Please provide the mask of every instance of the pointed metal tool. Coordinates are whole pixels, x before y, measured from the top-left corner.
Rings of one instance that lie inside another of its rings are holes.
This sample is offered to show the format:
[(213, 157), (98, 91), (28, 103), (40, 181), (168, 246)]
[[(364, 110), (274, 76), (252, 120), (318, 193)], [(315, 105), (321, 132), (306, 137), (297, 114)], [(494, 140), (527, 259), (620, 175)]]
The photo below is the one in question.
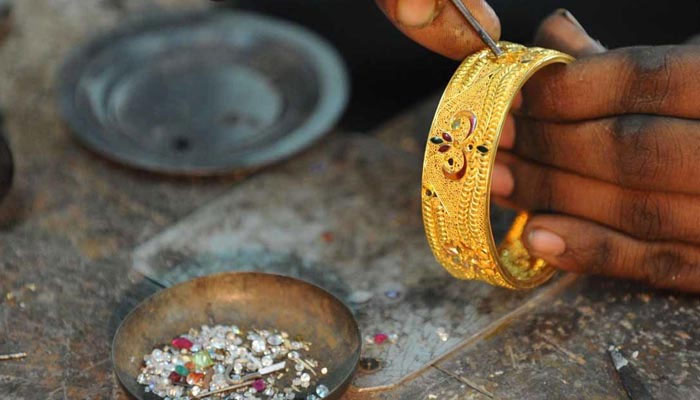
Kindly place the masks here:
[(642, 382), (640, 376), (632, 367), (628, 360), (623, 356), (618, 347), (612, 345), (607, 349), (614, 367), (618, 374), (623, 387), (627, 393), (630, 400), (654, 400), (653, 396)]
[(453, 3), (462, 14), (477, 33), (484, 43), (489, 47), (496, 57), (499, 57), (503, 52), (498, 45), (490, 36), (464, 4), (461, 0), (452, 0)]

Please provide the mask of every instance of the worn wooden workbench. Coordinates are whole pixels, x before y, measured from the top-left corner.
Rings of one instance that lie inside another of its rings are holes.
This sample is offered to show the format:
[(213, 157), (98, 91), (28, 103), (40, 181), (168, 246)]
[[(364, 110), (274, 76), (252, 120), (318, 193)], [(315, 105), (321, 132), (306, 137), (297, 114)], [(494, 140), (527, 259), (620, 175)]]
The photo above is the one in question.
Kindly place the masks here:
[[(111, 340), (118, 323), (133, 306), (158, 289), (132, 269), (132, 250), (241, 184), (233, 178), (206, 180), (169, 179), (125, 169), (91, 154), (75, 142), (57, 116), (53, 88), (55, 70), (71, 46), (94, 32), (114, 25), (127, 13), (154, 3), (142, 1), (17, 0), (13, 29), (0, 46), (0, 103), (7, 117), (7, 129), (17, 164), (16, 184), (0, 211), (0, 354), (25, 350), (29, 355), (25, 360), (0, 362), (0, 399), (127, 398), (113, 374), (109, 356)], [(700, 300), (696, 297), (653, 291), (634, 284), (595, 278), (565, 276), (542, 290), (541, 295), (515, 306), (513, 312), (478, 331), (461, 348), (436, 361), (412, 379), (382, 391), (350, 392), (347, 398), (408, 399), (574, 399), (623, 399), (627, 397), (605, 351), (610, 344), (620, 345), (645, 384), (658, 399), (700, 399)], [(430, 101), (373, 132), (379, 141), (404, 150), (406, 159), (420, 163), (421, 145), (432, 107)], [(503, 294), (482, 298), (478, 307), (483, 316), (498, 313)], [(282, 165), (247, 179), (255, 180), (286, 166)], [(158, 2), (171, 7), (179, 2), (172, 0)], [(509, 305), (519, 298), (510, 296)]]

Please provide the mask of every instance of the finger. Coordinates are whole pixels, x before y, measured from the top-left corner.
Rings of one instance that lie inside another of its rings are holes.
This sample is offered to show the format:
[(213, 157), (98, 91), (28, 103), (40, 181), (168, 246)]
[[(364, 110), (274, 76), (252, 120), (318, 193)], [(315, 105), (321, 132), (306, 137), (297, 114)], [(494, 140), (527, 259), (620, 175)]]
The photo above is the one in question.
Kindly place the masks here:
[[(564, 9), (559, 9), (542, 21), (536, 32), (535, 39), (535, 45), (558, 50), (577, 57), (603, 52), (605, 49), (600, 43), (590, 37), (582, 26), (570, 12)], [(516, 133), (515, 128), (515, 121), (507, 120), (503, 132), (500, 147), (509, 149), (512, 148)], [(513, 114), (517, 114), (523, 103), (522, 92), (518, 92), (517, 96), (512, 105)]]
[(640, 241), (596, 223), (566, 216), (550, 215), (536, 215), (531, 218), (524, 231), (525, 244), (532, 255), (543, 259), (558, 268), (579, 273), (598, 274), (644, 281), (656, 287), (669, 288), (693, 292), (700, 291), (700, 249), (694, 246), (678, 243)]
[(497, 195), (506, 195), (512, 193), (514, 186), (514, 179), (507, 166), (500, 163), (496, 163), (493, 168), (492, 172), (492, 176), (491, 193)]
[(523, 110), (526, 114), (540, 119), (564, 121), (591, 119), (621, 114), (652, 114), (691, 118), (700, 118), (700, 107), (696, 106), (700, 98), (700, 79), (694, 79), (700, 67), (700, 46), (657, 46), (653, 47), (634, 47), (612, 50), (580, 59), (569, 65), (552, 65), (535, 74), (523, 88), (525, 102)]
[(516, 130), (515, 125), (516, 121), (514, 116), (509, 113), (506, 117), (500, 139), (499, 144), (499, 148), (512, 149), (514, 145), (516, 136)]
[(515, 140), (516, 129), (515, 128), (515, 116), (513, 110), (516, 110), (520, 108), (523, 101), (522, 94), (519, 90), (511, 103), (511, 111), (507, 114), (502, 131), (499, 143), (499, 147), (508, 149), (512, 148)]
[(627, 115), (575, 123), (558, 123), (527, 119), (518, 119), (518, 132), (512, 151), (523, 158), (632, 189), (700, 194), (700, 183), (697, 163), (700, 146), (700, 121), (647, 115)]
[[(379, 6), (393, 23), (405, 34), (420, 44), (442, 55), (455, 59), (462, 59), (485, 46), (476, 33), (463, 16), (449, 0), (376, 0)], [(484, 0), (463, 0), (466, 6), (494, 40), (498, 40), (500, 36), (500, 23), (495, 13)]]
[(512, 176), (513, 188), (510, 194), (496, 191), (492, 184), (492, 195), (503, 197), (514, 208), (539, 212), (552, 212), (575, 216), (596, 222), (626, 233), (631, 236), (647, 240), (675, 240), (696, 243), (700, 242), (700, 199), (695, 196), (657, 192), (649, 192), (627, 189), (605, 182), (570, 173), (554, 168), (531, 162), (506, 152), (500, 152), (497, 156), (498, 163), (503, 164)]
[(559, 9), (542, 21), (537, 30), (535, 36), (534, 44), (543, 47), (558, 50), (576, 57), (584, 56), (603, 52), (605, 49), (599, 42), (590, 37), (583, 27), (573, 15), (568, 11), (564, 9)]

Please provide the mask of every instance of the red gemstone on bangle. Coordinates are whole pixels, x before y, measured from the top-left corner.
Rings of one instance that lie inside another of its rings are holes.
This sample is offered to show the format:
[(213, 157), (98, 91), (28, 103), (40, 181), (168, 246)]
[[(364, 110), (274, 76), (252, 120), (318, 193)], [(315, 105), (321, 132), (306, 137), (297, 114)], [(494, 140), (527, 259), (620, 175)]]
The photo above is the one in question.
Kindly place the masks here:
[(444, 145), (442, 146), (437, 150), (441, 153), (443, 153), (449, 150), (450, 148), (450, 146), (448, 145)]
[(452, 142), (452, 136), (447, 132), (443, 132), (442, 135), (443, 139), (448, 142)]
[(476, 117), (473, 113), (469, 116), (470, 126), (468, 134), (468, 135), (475, 131), (477, 121)]

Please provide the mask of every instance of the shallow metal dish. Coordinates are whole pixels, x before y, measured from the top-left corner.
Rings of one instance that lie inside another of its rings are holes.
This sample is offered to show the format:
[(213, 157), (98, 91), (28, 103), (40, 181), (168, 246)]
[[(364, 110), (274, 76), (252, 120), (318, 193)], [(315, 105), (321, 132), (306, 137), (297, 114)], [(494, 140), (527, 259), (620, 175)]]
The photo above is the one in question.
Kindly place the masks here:
[(150, 16), (127, 24), (82, 46), (70, 56), (58, 75), (58, 89), (61, 113), (79, 139), (92, 149), (111, 159), (138, 168), (170, 174), (207, 175), (253, 169), (288, 157), (306, 147), (330, 130), (345, 107), (348, 95), (347, 75), (343, 63), (333, 48), (318, 36), (297, 25), (250, 13), (218, 10)]
[(357, 367), (360, 355), (361, 341), (359, 330), (350, 310), (339, 300), (321, 288), (293, 278), (276, 275), (251, 272), (237, 272), (212, 275), (192, 280), (158, 292), (136, 307), (124, 320), (118, 329), (113, 342), (112, 357), (117, 376), (128, 392), (139, 400), (159, 398), (153, 394), (144, 392), (143, 387), (136, 382), (145, 354), (150, 353), (154, 347), (170, 341), (173, 336), (205, 324), (235, 324), (242, 328), (273, 328), (286, 331), (291, 335), (301, 335), (312, 344), (310, 355), (328, 369), (328, 373), (320, 381), (330, 389), (329, 399), (338, 399), (347, 387)]

